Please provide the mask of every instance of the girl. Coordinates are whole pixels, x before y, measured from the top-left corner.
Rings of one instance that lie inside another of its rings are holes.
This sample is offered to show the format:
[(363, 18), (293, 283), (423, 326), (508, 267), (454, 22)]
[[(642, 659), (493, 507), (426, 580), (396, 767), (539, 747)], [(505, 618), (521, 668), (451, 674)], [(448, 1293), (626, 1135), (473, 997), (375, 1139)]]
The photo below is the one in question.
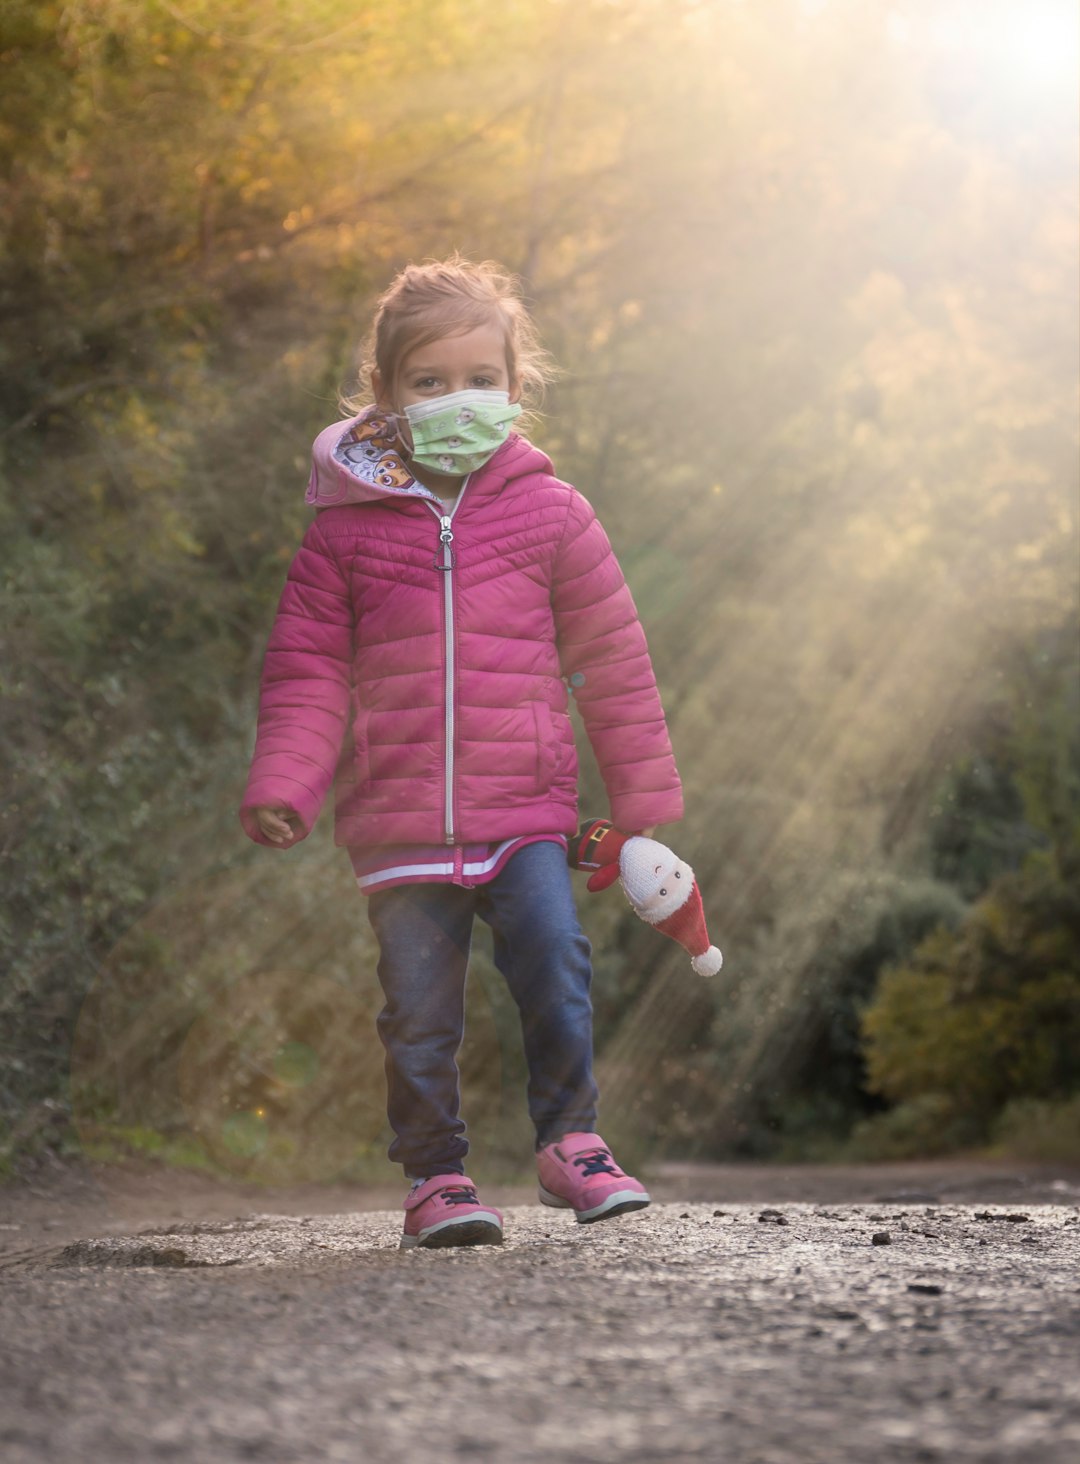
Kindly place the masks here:
[(613, 823), (630, 832), (682, 818), (681, 790), (647, 648), (631, 597), (603, 530), (581, 494), (553, 476), (550, 459), (511, 429), (523, 396), (543, 383), (542, 359), (528, 315), (511, 282), (493, 266), (454, 260), (404, 269), (380, 298), (373, 330), (372, 405), (317, 437), (307, 499), (318, 511), (289, 570), (264, 662), (256, 747), (240, 820), (256, 842), (285, 849), (309, 834), (332, 782), (336, 797), (336, 843), (347, 846), (380, 948), (378, 975), (386, 1000), (377, 1025), (385, 1049), (392, 1158), (414, 1182), (405, 1202), (403, 1247), (499, 1243), (503, 1221), (466, 1176), (456, 1054), (463, 1037), (464, 985), (474, 916), (480, 915), (494, 931), (495, 959), (521, 1013), (542, 1202), (573, 1209), (579, 1222), (597, 1221), (650, 1203), (643, 1186), (620, 1169), (596, 1130), (597, 1091), (592, 1072), (590, 948), (577, 923), (566, 858), (567, 838), (576, 828), (577, 768), (567, 689), (572, 689), (608, 791)]

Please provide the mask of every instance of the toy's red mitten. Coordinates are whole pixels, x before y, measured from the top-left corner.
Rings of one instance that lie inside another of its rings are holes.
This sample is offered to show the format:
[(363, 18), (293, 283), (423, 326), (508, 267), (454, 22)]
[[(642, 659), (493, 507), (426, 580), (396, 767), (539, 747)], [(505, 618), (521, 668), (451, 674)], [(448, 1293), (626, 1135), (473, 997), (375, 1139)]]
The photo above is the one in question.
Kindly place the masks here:
[(606, 889), (618, 879), (620, 874), (619, 857), (624, 846), (632, 836), (619, 831), (607, 820), (597, 818), (585, 822), (570, 843), (567, 860), (572, 868), (592, 871), (586, 885), (591, 893)]

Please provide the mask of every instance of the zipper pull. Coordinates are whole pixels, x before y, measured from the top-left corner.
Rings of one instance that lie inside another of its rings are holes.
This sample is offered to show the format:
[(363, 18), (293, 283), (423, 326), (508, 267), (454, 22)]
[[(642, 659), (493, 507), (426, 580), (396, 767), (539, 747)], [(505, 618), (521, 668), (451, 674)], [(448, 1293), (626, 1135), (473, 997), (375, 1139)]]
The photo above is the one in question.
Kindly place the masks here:
[(454, 538), (450, 516), (444, 514), (440, 519), (440, 541), (442, 548), (442, 562), (436, 557), (434, 568), (443, 571), (448, 571), (456, 566), (456, 557), (451, 546)]

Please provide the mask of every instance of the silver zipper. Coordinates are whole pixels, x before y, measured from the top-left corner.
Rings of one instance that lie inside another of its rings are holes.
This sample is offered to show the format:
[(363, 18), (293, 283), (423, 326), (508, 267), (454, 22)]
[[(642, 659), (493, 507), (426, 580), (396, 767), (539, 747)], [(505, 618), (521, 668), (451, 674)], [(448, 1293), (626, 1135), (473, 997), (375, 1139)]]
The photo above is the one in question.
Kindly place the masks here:
[(448, 514), (429, 499), (424, 500), (439, 520), (441, 555), (436, 556), (435, 567), (443, 574), (445, 655), (444, 696), (445, 702), (444, 725), (445, 751), (445, 799), (444, 810), (445, 844), (452, 845), (455, 839), (453, 820), (454, 760), (455, 726), (454, 709), (455, 672), (454, 661), (454, 620), (452, 574), (456, 561), (453, 549), (452, 520), (462, 500), (469, 481), (466, 476), (456, 501)]

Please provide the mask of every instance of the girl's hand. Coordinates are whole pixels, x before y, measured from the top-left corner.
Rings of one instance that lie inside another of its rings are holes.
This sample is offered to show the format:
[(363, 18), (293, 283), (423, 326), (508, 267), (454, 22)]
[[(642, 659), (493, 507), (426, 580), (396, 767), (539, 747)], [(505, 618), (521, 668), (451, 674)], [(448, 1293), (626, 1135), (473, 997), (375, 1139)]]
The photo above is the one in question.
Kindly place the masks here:
[(259, 806), (252, 811), (262, 836), (276, 844), (283, 844), (293, 841), (299, 825), (299, 820), (296, 814), (285, 805)]

